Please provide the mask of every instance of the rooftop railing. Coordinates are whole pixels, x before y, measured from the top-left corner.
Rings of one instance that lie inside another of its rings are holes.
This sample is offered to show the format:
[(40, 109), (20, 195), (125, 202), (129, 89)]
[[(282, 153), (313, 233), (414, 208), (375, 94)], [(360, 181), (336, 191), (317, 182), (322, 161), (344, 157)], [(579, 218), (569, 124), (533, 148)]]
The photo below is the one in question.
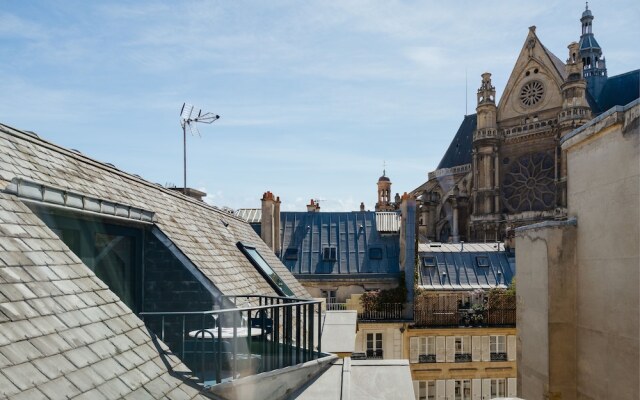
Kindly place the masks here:
[(205, 311), (167, 312), (144, 312), (140, 314), (148, 328), (168, 346), (173, 354), (177, 355), (205, 385), (209, 386), (243, 377), (294, 365), (321, 358), (321, 302), (303, 299), (250, 295), (243, 296), (225, 296), (223, 300), (224, 308)]
[(369, 308), (365, 307), (362, 311), (358, 313), (358, 320), (365, 321), (395, 320), (403, 320), (403, 303), (385, 303)]
[(416, 299), (414, 311), (414, 324), (419, 327), (473, 327), (477, 326), (506, 327), (516, 326), (516, 309), (515, 296), (501, 294), (488, 296), (486, 301), (472, 305), (468, 301), (464, 301), (466, 294), (449, 294), (447, 295), (431, 295)]

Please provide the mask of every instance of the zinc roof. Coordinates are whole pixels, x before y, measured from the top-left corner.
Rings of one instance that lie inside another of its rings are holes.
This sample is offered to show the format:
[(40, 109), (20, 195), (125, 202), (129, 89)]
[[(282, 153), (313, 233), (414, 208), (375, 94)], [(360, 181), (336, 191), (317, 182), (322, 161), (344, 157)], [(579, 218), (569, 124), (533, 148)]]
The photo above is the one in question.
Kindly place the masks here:
[[(160, 342), (153, 342), (142, 321), (100, 281), (33, 212), (14, 196), (0, 192), (0, 398), (58, 399), (67, 398), (111, 399), (115, 398), (180, 399), (205, 398), (190, 377), (190, 371)], [(4, 150), (0, 155), (3, 159), (7, 154)]]
[[(489, 289), (497, 287), (508, 287), (515, 275), (515, 264), (503, 247), (499, 251), (497, 244), (466, 243), (461, 251), (461, 244), (441, 244), (441, 247), (435, 247), (436, 244), (420, 244), (418, 249), (420, 263), (418, 284), (420, 288), (430, 290), (462, 290)], [(430, 259), (425, 264), (425, 258)]]
[[(297, 276), (312, 275), (322, 275), (385, 274), (397, 274), (399, 270), (399, 233), (384, 234), (378, 226), (378, 213), (368, 211), (364, 212), (281, 212), (280, 231), (281, 229), (282, 261), (289, 270)], [(325, 260), (323, 256), (324, 248), (335, 248), (336, 256), (335, 260)], [(370, 258), (370, 248), (381, 249), (381, 258)], [(297, 257), (292, 260), (287, 258), (287, 249), (297, 249)], [(387, 222), (388, 216), (383, 216), (383, 221)]]

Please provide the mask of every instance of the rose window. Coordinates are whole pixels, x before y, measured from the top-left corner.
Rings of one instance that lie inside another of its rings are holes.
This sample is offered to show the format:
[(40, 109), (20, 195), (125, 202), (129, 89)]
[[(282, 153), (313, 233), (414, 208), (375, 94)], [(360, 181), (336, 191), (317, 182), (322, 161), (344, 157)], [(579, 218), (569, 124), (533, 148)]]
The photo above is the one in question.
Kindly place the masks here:
[(544, 89), (543, 84), (539, 81), (531, 81), (522, 86), (520, 94), (520, 99), (523, 105), (528, 107), (537, 104), (542, 98), (544, 94)]
[(513, 162), (506, 172), (503, 182), (503, 193), (507, 207), (513, 211), (521, 212), (528, 211), (539, 211), (551, 209), (555, 206), (555, 193), (554, 164), (553, 159), (549, 154), (539, 153), (536, 153), (524, 156)]

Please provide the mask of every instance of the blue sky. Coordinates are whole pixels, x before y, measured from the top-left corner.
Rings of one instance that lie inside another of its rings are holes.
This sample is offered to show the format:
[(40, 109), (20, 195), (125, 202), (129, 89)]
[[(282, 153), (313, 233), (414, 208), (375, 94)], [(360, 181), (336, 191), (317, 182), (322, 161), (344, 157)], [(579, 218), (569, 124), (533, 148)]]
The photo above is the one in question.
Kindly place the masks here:
[[(384, 160), (395, 192), (411, 191), (436, 167), (465, 113), (465, 78), (467, 74), (469, 114), (475, 111), (475, 94), (482, 72), (490, 71), (500, 96), (530, 27), (535, 24), (542, 43), (560, 58), (565, 60), (568, 42), (579, 40), (582, 1), (471, 1), (467, 2), (333, 1), (55, 1), (0, 1), (0, 83), (0, 122), (35, 132), (44, 138), (158, 183), (182, 185), (182, 136), (178, 114), (184, 100), (223, 117), (214, 124), (201, 126), (202, 137), (188, 137), (189, 186), (205, 190), (211, 203), (234, 208), (257, 207), (262, 193), (268, 189), (282, 198), (284, 210), (302, 210), (311, 197), (322, 199), (323, 210), (355, 210), (362, 200), (371, 210), (376, 200), (376, 185)], [(640, 1), (590, 1), (594, 16), (594, 32), (605, 53), (609, 76), (639, 68)]]

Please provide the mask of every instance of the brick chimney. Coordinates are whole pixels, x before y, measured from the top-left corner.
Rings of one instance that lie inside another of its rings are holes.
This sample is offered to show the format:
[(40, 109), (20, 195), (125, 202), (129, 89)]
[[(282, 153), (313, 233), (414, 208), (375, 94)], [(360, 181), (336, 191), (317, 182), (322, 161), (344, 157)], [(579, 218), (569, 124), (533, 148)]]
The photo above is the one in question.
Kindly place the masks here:
[(261, 212), (261, 238), (278, 256), (280, 252), (280, 206), (281, 202), (279, 198), (274, 196), (272, 192), (268, 191), (263, 194), (261, 201), (262, 214)]
[(317, 204), (314, 200), (315, 199), (311, 199), (309, 204), (305, 207), (307, 207), (307, 212), (318, 212), (320, 211), (320, 207), (318, 202)]

